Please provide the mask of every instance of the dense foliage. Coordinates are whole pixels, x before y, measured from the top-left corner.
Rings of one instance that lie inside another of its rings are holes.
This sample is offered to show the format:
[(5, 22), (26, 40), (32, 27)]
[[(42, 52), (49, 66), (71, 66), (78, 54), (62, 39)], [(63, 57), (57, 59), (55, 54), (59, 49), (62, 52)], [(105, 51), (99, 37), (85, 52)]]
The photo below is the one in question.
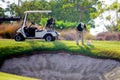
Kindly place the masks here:
[[(36, 23), (45, 24), (46, 20), (44, 20), (44, 23), (41, 22), (43, 17), (47, 19), (51, 17), (54, 17), (58, 24), (55, 25), (57, 25), (56, 28), (61, 29), (61, 28), (63, 29), (72, 28), (78, 24), (78, 22), (82, 21), (83, 22), (88, 25), (86, 26), (89, 27), (95, 27), (95, 24), (94, 19), (98, 17), (101, 19), (101, 22), (107, 30), (111, 32), (116, 31), (120, 31), (120, 18), (119, 14), (120, 10), (120, 3), (116, 2), (119, 0), (114, 0), (114, 1), (111, 5), (105, 4), (105, 2), (104, 1), (94, 0), (48, 0), (50, 1), (44, 0), (18, 0), (18, 3), (14, 3), (6, 2), (8, 0), (1, 0), (4, 2), (8, 4), (6, 9), (0, 8), (0, 16), (6, 16), (5, 13), (6, 11), (7, 13), (9, 12), (11, 16), (19, 16), (23, 18), (24, 14), (24, 11), (33, 10), (52, 10), (52, 14), (38, 14), (30, 15), (28, 19), (30, 21), (36, 21)], [(109, 14), (106, 16), (104, 16), (104, 13), (107, 12), (109, 13), (109, 11), (113, 11), (117, 13), (116, 14), (113, 18), (111, 14)], [(100, 26), (102, 24), (100, 24), (96, 26)], [(105, 23), (110, 23), (109, 25)], [(104, 21), (105, 20), (107, 21)]]
[[(119, 4), (118, 0), (114, 0), (114, 2), (113, 3), (108, 5), (109, 4), (105, 4), (105, 1), (102, 2), (97, 5), (97, 11), (99, 11), (94, 14), (99, 17), (101, 21), (100, 24), (101, 22), (103, 26), (109, 31), (112, 32), (120, 31), (120, 22), (119, 24), (120, 20), (120, 14), (119, 16), (120, 10), (120, 2)], [(101, 24), (97, 25), (100, 26)]]
[[(91, 25), (91, 27), (94, 27), (94, 23), (93, 19), (96, 17), (91, 17), (91, 14), (92, 16), (94, 12), (97, 12), (96, 8), (92, 6), (97, 5), (98, 1), (99, 0), (50, 0), (49, 2), (45, 0), (28, 0), (30, 1), (26, 0), (26, 1), (19, 0), (19, 3), (17, 4), (13, 3), (8, 5), (10, 6), (9, 7), (5, 9), (8, 11), (9, 11), (12, 16), (14, 15), (15, 16), (19, 16), (23, 17), (24, 15), (23, 16), (24, 11), (31, 10), (52, 10), (52, 14), (40, 14), (38, 15), (37, 13), (36, 18), (40, 18), (38, 20), (41, 18), (47, 18), (52, 16), (53, 17), (57, 20), (59, 21), (70, 22), (77, 22), (81, 21), (89, 25)], [(30, 20), (32, 17), (33, 16), (29, 16)]]

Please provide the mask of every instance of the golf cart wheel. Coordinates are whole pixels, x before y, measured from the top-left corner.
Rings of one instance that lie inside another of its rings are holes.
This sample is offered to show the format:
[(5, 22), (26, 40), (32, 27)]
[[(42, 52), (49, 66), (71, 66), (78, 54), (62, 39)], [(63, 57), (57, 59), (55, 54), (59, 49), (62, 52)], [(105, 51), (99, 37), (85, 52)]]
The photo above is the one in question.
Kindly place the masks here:
[(53, 36), (51, 35), (46, 35), (45, 40), (46, 41), (54, 41), (55, 40)]
[(16, 34), (15, 37), (15, 41), (24, 41), (26, 39), (20, 34)]

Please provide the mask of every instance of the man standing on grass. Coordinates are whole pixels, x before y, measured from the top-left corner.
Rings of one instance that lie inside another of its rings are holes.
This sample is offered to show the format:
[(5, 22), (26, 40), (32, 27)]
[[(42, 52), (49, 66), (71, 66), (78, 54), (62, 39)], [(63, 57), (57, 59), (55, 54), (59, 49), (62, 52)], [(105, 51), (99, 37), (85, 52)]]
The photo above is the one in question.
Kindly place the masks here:
[(86, 30), (86, 25), (83, 23), (82, 23), (78, 24), (78, 26), (76, 28), (76, 35), (75, 33), (76, 37), (76, 44), (79, 45), (79, 40), (81, 37), (82, 45), (84, 45), (84, 33)]

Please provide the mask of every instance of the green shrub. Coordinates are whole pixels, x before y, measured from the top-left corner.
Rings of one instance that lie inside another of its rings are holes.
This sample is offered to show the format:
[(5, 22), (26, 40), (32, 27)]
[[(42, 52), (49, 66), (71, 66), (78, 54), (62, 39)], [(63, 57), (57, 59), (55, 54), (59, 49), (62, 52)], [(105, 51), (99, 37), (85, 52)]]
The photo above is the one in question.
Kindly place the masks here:
[(56, 29), (66, 29), (75, 28), (77, 24), (77, 22), (69, 22), (65, 21), (67, 22), (61, 21), (57, 21), (56, 24)]
[[(55, 21), (55, 29), (66, 29), (75, 28), (77, 24), (77, 22), (71, 22), (65, 21), (67, 22), (61, 21)], [(45, 26), (45, 25), (47, 22), (48, 18), (42, 18), (40, 22), (41, 25), (44, 26)]]
[(41, 25), (44, 26), (45, 26), (45, 25), (47, 22), (48, 18), (42, 18), (40, 22)]

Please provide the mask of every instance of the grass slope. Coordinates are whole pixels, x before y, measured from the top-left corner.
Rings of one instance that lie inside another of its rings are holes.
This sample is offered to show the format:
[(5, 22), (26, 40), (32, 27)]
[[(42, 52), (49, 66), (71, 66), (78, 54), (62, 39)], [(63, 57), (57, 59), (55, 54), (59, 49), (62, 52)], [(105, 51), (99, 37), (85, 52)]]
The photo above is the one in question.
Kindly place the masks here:
[(75, 43), (75, 41), (58, 41), (50, 42), (46, 42), (42, 40), (28, 40), (21, 42), (17, 42), (13, 40), (5, 39), (1, 39), (0, 42), (0, 58), (7, 57), (7, 56), (11, 56), (21, 54), (19, 55), (24, 54), (29, 54), (33, 52), (34, 51), (65, 51), (69, 52), (73, 54), (81, 54), (89, 56), (98, 57), (104, 57), (113, 58), (120, 59), (120, 42), (114, 41), (92, 41), (92, 45), (89, 46), (85, 44), (86, 45), (81, 45), (81, 43), (78, 47)]
[(39, 79), (25, 77), (14, 75), (1, 72), (0, 73), (0, 80), (37, 80)]
[[(120, 42), (114, 41), (92, 41), (92, 45), (88, 46), (90, 45), (81, 45), (77, 46), (75, 43), (75, 41), (61, 41), (47, 42), (40, 40), (28, 40), (21, 42), (17, 42), (13, 40), (9, 39), (1, 39), (0, 42), (0, 63), (2, 63), (2, 59), (3, 60), (8, 57), (12, 57), (18, 55), (24, 55), (28, 54), (26, 55), (33, 53), (31, 52), (40, 51), (66, 51), (72, 54), (80, 54), (93, 57), (108, 58), (110, 58), (120, 60)], [(34, 79), (23, 77), (21, 77), (14, 75), (7, 74), (0, 72), (0, 80), (36, 80)]]

